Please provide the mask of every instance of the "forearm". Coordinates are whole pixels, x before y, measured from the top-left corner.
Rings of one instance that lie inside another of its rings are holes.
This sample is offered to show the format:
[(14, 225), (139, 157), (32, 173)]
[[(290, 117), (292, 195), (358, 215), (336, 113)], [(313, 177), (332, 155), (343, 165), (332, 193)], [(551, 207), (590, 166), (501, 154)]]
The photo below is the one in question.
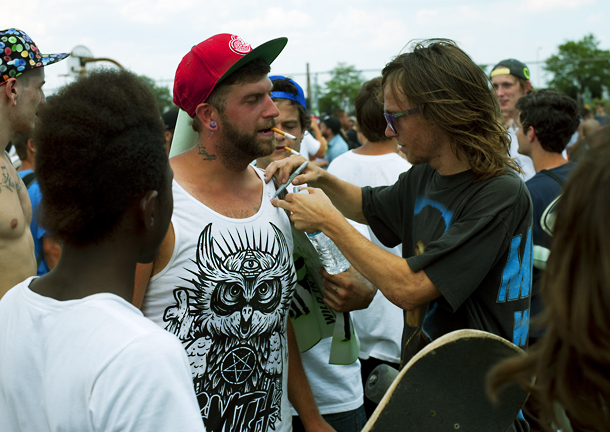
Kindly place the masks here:
[(300, 354), (290, 319), (288, 319), (287, 335), (288, 339), (289, 359), (288, 392), (288, 399), (295, 409), (306, 430), (316, 430), (316, 424), (323, 420), (320, 415), (311, 390), (300, 359)]
[(383, 293), (386, 298), (399, 307), (405, 310), (411, 310), (440, 296), (440, 292), (433, 285), (422, 269), (416, 273), (412, 271), (405, 259), (388, 252), (372, 243), (365, 238), (345, 220), (334, 220), (325, 227), (324, 232), (331, 238), (355, 269)]

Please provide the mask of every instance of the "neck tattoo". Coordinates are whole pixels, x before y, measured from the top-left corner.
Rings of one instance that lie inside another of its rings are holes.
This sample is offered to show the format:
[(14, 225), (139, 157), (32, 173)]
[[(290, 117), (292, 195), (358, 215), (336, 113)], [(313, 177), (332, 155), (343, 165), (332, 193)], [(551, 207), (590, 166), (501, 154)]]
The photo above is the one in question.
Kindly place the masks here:
[(198, 142), (197, 145), (198, 150), (198, 154), (203, 156), (203, 160), (206, 161), (212, 161), (216, 159), (218, 157), (214, 154), (209, 154), (206, 150), (205, 146), (201, 143)]

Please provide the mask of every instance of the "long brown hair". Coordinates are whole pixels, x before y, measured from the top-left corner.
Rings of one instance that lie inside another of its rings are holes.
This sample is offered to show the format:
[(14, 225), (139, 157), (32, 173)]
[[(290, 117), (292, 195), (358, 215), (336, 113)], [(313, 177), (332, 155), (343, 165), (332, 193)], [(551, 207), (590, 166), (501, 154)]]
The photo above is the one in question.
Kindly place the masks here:
[(503, 174), (508, 167), (521, 173), (518, 163), (509, 157), (510, 141), (506, 128), (503, 124), (497, 99), (491, 88), (491, 82), (480, 67), (475, 64), (469, 56), (452, 41), (447, 39), (431, 39), (415, 43), (410, 52), (399, 55), (382, 70), (382, 88), (389, 84), (397, 97), (397, 92), (401, 92), (413, 106), (419, 107), (423, 118), (440, 129), (450, 138), (457, 157), (468, 165), (477, 176), (477, 180), (481, 181)]
[[(610, 332), (610, 173), (610, 135), (606, 134), (605, 143), (591, 150), (578, 166), (567, 183), (561, 198), (549, 257), (541, 291), (546, 306), (541, 323), (546, 326), (546, 334), (531, 350), (528, 357), (502, 362), (490, 375), (488, 384), (492, 394), (504, 383), (514, 380), (529, 389), (542, 406), (543, 419), (548, 424), (556, 420), (552, 403), (557, 402), (562, 405), (571, 421), (581, 430), (609, 431), (610, 428)], [(533, 386), (529, 380), (534, 374), (536, 378)]]

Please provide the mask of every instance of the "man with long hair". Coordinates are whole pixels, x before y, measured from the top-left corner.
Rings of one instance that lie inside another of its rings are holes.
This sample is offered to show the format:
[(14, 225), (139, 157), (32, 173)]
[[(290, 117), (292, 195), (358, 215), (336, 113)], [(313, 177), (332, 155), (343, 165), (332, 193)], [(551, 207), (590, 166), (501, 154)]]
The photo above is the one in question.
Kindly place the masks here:
[[(273, 200), (273, 204), (291, 211), (296, 228), (310, 232), (322, 231), (333, 240), (355, 268), (392, 302), (408, 312), (431, 302), (423, 327), (424, 333), (433, 340), (453, 330), (472, 328), (497, 334), (525, 348), (528, 335), (532, 261), (531, 227), (532, 221), (531, 201), (525, 185), (518, 176), (518, 165), (508, 155), (509, 141), (506, 129), (501, 122), (498, 105), (487, 78), (478, 66), (452, 40), (436, 39), (415, 44), (410, 52), (399, 55), (383, 69), (382, 82), (385, 115), (387, 122), (386, 135), (396, 139), (402, 151), (414, 166), (391, 187), (361, 188), (343, 181), (311, 165), (293, 183), (310, 185), (308, 194), (288, 194), (285, 200)], [(402, 257), (395, 256), (368, 241), (347, 222), (345, 217), (369, 225), (384, 246), (403, 245)], [(303, 159), (295, 156), (287, 160), (273, 163), (265, 171), (268, 180), (276, 171), (280, 181), (285, 181)], [(348, 295), (345, 288), (338, 288), (337, 295)], [(403, 340), (403, 364), (406, 344)]]

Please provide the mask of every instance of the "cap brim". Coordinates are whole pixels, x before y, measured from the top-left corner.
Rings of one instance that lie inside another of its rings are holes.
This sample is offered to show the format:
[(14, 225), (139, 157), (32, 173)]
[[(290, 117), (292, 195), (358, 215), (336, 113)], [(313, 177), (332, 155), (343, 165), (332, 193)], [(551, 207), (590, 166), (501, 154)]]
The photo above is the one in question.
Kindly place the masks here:
[(274, 39), (264, 43), (254, 49), (245, 55), (239, 60), (224, 74), (221, 77), (217, 82), (216, 86), (238, 69), (244, 65), (256, 59), (263, 59), (270, 65), (279, 55), (286, 45), (288, 40), (285, 36), (280, 38)]
[[(71, 53), (58, 53), (54, 54), (41, 54), (42, 59), (41, 58), (40, 62), (43, 63), (40, 67), (44, 67), (58, 62), (65, 59), (71, 55)], [(46, 62), (42, 60), (43, 59), (50, 59), (46, 61)]]

